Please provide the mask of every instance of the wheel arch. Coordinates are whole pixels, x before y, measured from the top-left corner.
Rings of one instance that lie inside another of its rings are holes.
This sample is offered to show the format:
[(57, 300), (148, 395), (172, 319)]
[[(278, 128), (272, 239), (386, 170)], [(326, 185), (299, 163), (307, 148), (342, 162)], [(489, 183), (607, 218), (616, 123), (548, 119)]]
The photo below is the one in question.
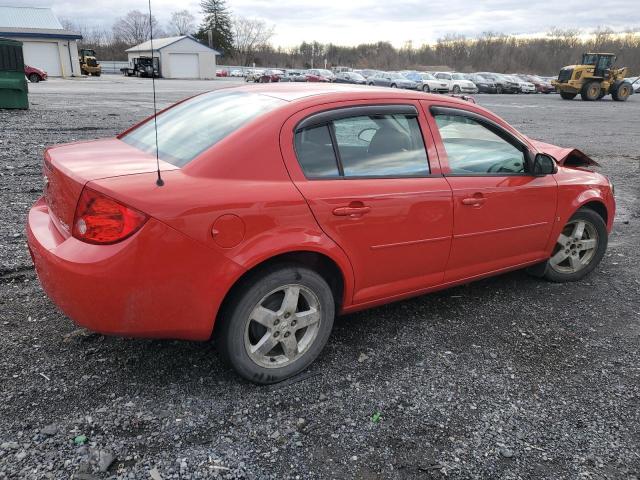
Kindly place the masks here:
[(290, 265), (294, 264), (309, 268), (321, 275), (327, 282), (333, 293), (336, 307), (336, 315), (345, 304), (349, 303), (353, 292), (353, 276), (350, 267), (326, 252), (309, 249), (296, 249), (278, 253), (265, 259), (255, 261), (247, 266), (246, 270), (235, 280), (225, 295), (215, 316), (211, 336), (215, 334), (216, 326), (230, 303), (243, 287), (244, 283), (261, 274), (280, 265)]
[(599, 200), (591, 199), (580, 205), (579, 209), (583, 208), (585, 209), (589, 209), (599, 214), (604, 221), (608, 226), (609, 215), (607, 207), (604, 202), (605, 201)]
[(566, 207), (557, 212), (557, 221), (555, 226), (552, 230), (545, 250), (551, 255), (557, 239), (564, 226), (575, 213), (581, 209), (590, 209), (602, 217), (604, 221), (608, 231), (611, 232), (612, 222), (612, 217), (615, 212), (610, 210), (606, 200), (599, 191), (591, 189), (583, 191), (581, 195), (566, 204)]

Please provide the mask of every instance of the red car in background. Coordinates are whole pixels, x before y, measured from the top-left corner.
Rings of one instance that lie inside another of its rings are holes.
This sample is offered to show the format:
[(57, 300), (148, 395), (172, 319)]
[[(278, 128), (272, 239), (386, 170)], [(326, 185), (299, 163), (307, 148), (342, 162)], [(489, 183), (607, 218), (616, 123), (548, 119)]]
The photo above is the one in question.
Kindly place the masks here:
[(30, 210), (27, 223), (28, 246), (44, 291), (78, 325), (110, 335), (201, 340), (215, 339), (220, 353), (242, 376), (256, 383), (275, 383), (302, 371), (319, 355), (329, 337), (336, 316), (526, 267), (534, 274), (558, 282), (578, 281), (594, 270), (604, 256), (615, 213), (613, 187), (606, 177), (587, 168), (598, 165), (581, 151), (533, 141), (484, 108), (461, 99), (388, 88), (290, 83), (222, 89), (186, 99), (158, 114), (156, 124), (151, 117), (114, 138), (48, 147), (44, 155), (45, 193)]
[(216, 77), (228, 77), (229, 75), (229, 71), (225, 69), (220, 69), (216, 71)]
[(555, 92), (555, 87), (549, 82), (535, 75), (516, 75), (523, 80), (534, 84), (536, 88), (536, 93), (544, 93), (546, 94)]
[(46, 71), (43, 70), (36, 67), (31, 66), (24, 64), (24, 71), (25, 75), (29, 81), (33, 83), (37, 83), (41, 81), (47, 80), (48, 76)]
[(307, 71), (303, 73), (306, 77), (308, 82), (329, 83), (330, 81), (328, 78), (319, 74), (313, 73), (309, 71)]
[(284, 70), (273, 69), (269, 69), (271, 70), (266, 70), (263, 74), (258, 77), (256, 81), (259, 83), (268, 83), (279, 82), (280, 80), (285, 74)]

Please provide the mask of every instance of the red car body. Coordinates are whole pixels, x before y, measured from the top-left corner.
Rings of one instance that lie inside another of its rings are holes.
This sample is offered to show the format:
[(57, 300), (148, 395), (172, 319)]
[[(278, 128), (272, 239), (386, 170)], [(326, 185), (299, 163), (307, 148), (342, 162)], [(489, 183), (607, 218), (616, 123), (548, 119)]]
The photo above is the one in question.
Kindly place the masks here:
[(307, 77), (307, 82), (328, 83), (331, 81), (327, 78), (322, 76), (309, 73), (305, 73), (306, 79)]
[(256, 82), (261, 83), (272, 83), (279, 82), (284, 73), (282, 70), (266, 70), (261, 76), (257, 77)]
[[(25, 76), (32, 82), (37, 82), (46, 80), (48, 78), (48, 74), (44, 70), (24, 64), (24, 70)], [(38, 79), (33, 79), (35, 75)]]
[[(576, 165), (594, 163), (580, 152), (531, 140), (482, 107), (459, 99), (394, 89), (291, 83), (240, 87), (234, 90), (257, 93), (283, 99), (283, 105), (244, 125), (181, 168), (159, 160), (164, 186), (156, 185), (156, 158), (120, 140), (128, 131), (116, 138), (73, 143), (47, 148), (44, 161), (46, 192), (30, 210), (27, 223), (28, 245), (43, 288), (64, 313), (81, 326), (104, 334), (206, 340), (211, 336), (222, 303), (245, 273), (280, 256), (301, 255), (333, 268), (340, 284), (339, 312), (351, 312), (536, 264), (549, 258), (563, 225), (580, 208), (588, 204), (602, 215), (610, 232), (616, 207), (608, 178)], [(313, 114), (331, 109), (372, 105), (399, 105), (415, 106), (432, 173), (425, 178), (307, 180), (294, 150), (294, 131), (299, 122)], [(453, 176), (433, 115), (429, 113), (432, 106), (458, 109), (485, 117), (527, 145), (531, 152), (552, 154), (558, 162), (557, 173), (543, 176), (523, 175)], [(125, 239), (111, 244), (91, 244), (77, 237), (75, 213), (86, 192), (116, 200), (147, 221)], [(468, 198), (485, 199), (471, 205)], [(365, 204), (368, 212), (359, 215)]]

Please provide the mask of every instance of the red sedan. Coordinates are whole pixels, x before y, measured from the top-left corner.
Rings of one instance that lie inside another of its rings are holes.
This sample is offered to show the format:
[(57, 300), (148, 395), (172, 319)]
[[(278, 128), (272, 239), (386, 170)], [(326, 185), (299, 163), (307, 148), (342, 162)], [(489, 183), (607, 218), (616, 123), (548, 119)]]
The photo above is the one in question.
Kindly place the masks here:
[(33, 83), (37, 83), (41, 81), (47, 80), (48, 76), (47, 72), (41, 69), (25, 64), (24, 67), (24, 71), (25, 75), (29, 81)]
[(578, 150), (561, 148), (529, 139), (484, 108), (459, 99), (409, 91), (341, 85), (288, 83), (224, 89), (194, 96), (157, 115), (159, 171), (156, 167), (156, 136), (153, 119), (146, 120), (114, 138), (48, 147), (44, 157), (45, 192), (28, 213), (28, 243), (40, 281), (48, 295), (77, 324), (105, 334), (217, 341), (222, 356), (245, 378), (258, 383), (274, 383), (302, 371), (318, 356), (327, 341), (336, 314), (351, 312), (525, 267), (537, 275), (558, 282), (579, 280), (592, 271), (604, 256), (615, 213), (614, 189), (606, 177), (585, 168), (596, 163)]

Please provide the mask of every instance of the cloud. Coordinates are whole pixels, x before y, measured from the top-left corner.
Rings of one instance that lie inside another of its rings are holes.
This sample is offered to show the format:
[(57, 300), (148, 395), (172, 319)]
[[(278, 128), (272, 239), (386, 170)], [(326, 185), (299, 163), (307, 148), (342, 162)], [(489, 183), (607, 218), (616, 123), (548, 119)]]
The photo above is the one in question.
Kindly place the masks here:
[[(415, 45), (427, 42), (431, 43), (448, 34), (454, 34), (474, 37), (488, 31), (512, 34), (529, 34), (544, 33), (555, 27), (592, 30), (600, 26), (606, 26), (618, 30), (640, 27), (640, 10), (629, 8), (628, 0), (610, 0), (603, 9), (603, 4), (594, 0), (565, 0), (559, 9), (557, 1), (543, 0), (534, 3), (520, 0), (484, 0), (480, 2), (465, 0), (399, 0), (393, 2), (378, 0), (229, 0), (227, 4), (234, 14), (262, 19), (275, 26), (274, 44), (284, 46), (296, 45), (305, 40), (350, 45), (366, 42), (387, 41), (399, 46), (410, 39)], [(53, 8), (57, 15), (95, 26), (109, 28), (115, 19), (132, 9), (147, 10), (147, 2), (143, 0), (101, 0), (90, 2), (83, 0), (56, 1)], [(167, 22), (172, 11), (185, 8), (200, 17), (199, 1), (152, 0), (153, 13), (162, 22)], [(30, 4), (50, 6), (52, 0), (31, 0)]]

